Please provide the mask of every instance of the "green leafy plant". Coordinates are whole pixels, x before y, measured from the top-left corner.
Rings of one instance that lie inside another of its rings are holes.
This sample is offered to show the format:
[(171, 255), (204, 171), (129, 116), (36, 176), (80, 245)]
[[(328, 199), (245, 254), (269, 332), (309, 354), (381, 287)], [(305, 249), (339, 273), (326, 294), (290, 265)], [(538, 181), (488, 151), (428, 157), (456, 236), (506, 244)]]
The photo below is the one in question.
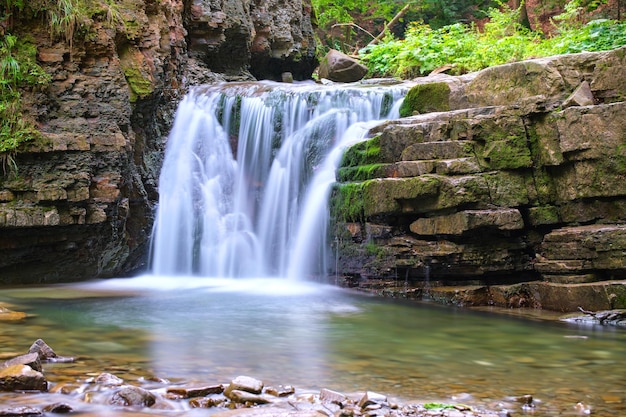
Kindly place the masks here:
[(447, 66), (450, 73), (459, 74), (478, 70), (491, 66), (536, 57), (588, 51), (598, 51), (614, 49), (626, 45), (626, 21), (595, 20), (585, 24), (578, 24), (581, 8), (579, 0), (572, 0), (561, 15), (555, 17), (554, 22), (558, 29), (556, 35), (546, 38), (542, 33), (530, 30), (520, 24), (520, 10), (510, 8), (504, 5), (489, 10), (489, 20), (481, 31), (475, 26), (458, 23), (435, 29), (421, 22), (411, 23), (403, 40), (389, 36), (377, 45), (368, 46), (360, 51), (360, 55), (368, 67), (370, 76), (391, 76), (408, 78), (425, 75), (440, 67)]
[(39, 133), (32, 125), (25, 120), (21, 108), (21, 88), (40, 88), (46, 86), (50, 81), (50, 77), (36, 62), (36, 49), (33, 43), (8, 34), (0, 42), (0, 165), (5, 176), (10, 171), (16, 172), (15, 154), (18, 147), (22, 144), (38, 137)]

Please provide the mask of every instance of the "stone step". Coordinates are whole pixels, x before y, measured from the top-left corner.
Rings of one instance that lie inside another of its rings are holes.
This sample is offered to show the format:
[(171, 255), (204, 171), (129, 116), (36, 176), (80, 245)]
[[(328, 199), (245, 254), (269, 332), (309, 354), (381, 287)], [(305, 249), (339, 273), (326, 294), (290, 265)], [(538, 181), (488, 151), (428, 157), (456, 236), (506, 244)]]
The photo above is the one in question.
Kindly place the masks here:
[(407, 161), (401, 161), (387, 166), (386, 171), (387, 177), (401, 178), (412, 177), (427, 174), (452, 175), (461, 175), (477, 173), (482, 171), (477, 159), (473, 157), (466, 157), (464, 158), (443, 159), (435, 160)]
[(465, 140), (452, 140), (450, 141), (442, 141), (415, 143), (408, 146), (402, 151), (401, 160), (404, 161), (437, 160), (441, 159), (445, 160), (452, 159), (473, 157), (474, 153), (474, 142)]
[(377, 178), (406, 178), (415, 177), (426, 174), (453, 175), (462, 175), (478, 173), (482, 170), (476, 158), (471, 157), (469, 158), (460, 158), (440, 160), (406, 161), (402, 161), (391, 164), (375, 164), (363, 166), (338, 168), (337, 180), (341, 182), (360, 181)]
[(503, 231), (520, 230), (524, 228), (524, 222), (521, 214), (518, 209), (510, 208), (505, 209), (483, 210), (471, 210), (461, 211), (453, 214), (426, 218), (421, 218), (411, 223), (410, 229), (414, 234), (425, 236), (448, 235), (461, 235), (465, 232), (489, 228)]

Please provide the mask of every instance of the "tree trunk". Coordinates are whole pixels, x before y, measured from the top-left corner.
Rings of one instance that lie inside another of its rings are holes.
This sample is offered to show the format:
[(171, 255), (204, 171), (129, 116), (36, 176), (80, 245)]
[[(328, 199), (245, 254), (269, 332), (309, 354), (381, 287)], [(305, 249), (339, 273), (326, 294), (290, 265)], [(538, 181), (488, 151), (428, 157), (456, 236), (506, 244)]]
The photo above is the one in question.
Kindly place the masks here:
[(513, 8), (517, 10), (519, 8), (520, 12), (518, 23), (524, 27), (530, 30), (532, 30), (526, 6), (526, 4), (525, 0), (513, 0)]

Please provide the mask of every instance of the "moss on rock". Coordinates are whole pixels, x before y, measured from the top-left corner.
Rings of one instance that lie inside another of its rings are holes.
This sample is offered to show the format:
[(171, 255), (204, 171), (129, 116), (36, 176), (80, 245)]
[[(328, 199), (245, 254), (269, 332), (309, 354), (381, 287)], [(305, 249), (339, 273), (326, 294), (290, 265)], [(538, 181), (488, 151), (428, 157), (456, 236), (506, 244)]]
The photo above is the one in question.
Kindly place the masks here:
[(390, 165), (388, 164), (370, 164), (354, 167), (346, 167), (338, 169), (337, 177), (338, 181), (344, 182), (349, 181), (364, 181), (370, 179), (385, 177), (387, 172), (386, 168)]
[(330, 210), (333, 219), (346, 222), (360, 222), (364, 219), (363, 210), (363, 183), (344, 183), (335, 185), (330, 198)]
[(347, 149), (344, 153), (339, 167), (355, 167), (376, 164), (381, 162), (380, 157), (381, 146), (380, 143), (380, 136), (378, 135), (370, 139), (356, 144)]
[(432, 112), (449, 111), (450, 107), (449, 101), (450, 97), (450, 88), (446, 82), (438, 82), (436, 83), (420, 84), (416, 85), (409, 90), (399, 110), (401, 117), (407, 117), (412, 115)]

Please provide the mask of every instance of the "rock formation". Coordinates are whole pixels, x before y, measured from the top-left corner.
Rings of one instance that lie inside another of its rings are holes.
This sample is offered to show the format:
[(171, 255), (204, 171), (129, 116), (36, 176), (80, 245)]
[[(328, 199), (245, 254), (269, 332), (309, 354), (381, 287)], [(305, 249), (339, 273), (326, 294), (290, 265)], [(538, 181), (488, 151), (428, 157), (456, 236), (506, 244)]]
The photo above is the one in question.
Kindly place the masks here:
[(338, 274), (347, 285), (368, 288), (396, 296), (436, 298), (440, 301), (466, 305), (495, 305), (511, 307), (540, 307), (562, 311), (574, 311), (580, 306), (589, 310), (626, 308), (626, 102), (626, 48), (609, 52), (581, 54), (547, 58), (509, 64), (458, 77), (440, 75), (419, 79), (407, 95), (401, 111), (409, 117), (384, 123), (373, 130), (373, 138), (350, 148), (345, 154), (333, 196)]
[(315, 65), (310, 2), (264, 1), (239, 1), (126, 0), (118, 2), (94, 2), (71, 11), (76, 22), (70, 42), (53, 34), (40, 15), (13, 10), (11, 33), (20, 39), (26, 39), (37, 47), (37, 62), (52, 79), (46, 88), (23, 90), (21, 103), (24, 119), (31, 122), (41, 135), (18, 150), (14, 159), (17, 170), (0, 171), (0, 284), (75, 281), (99, 277), (122, 275), (145, 266), (157, 192), (157, 183), (164, 146), (178, 99), (189, 85), (227, 79), (252, 79), (251, 73), (260, 78), (280, 78), (282, 72), (290, 71), (296, 79), (310, 78)]
[(186, 25), (189, 29), (189, 45), (190, 55), (202, 62), (212, 71), (229, 74), (239, 74), (243, 70), (249, 71), (258, 79), (269, 79), (280, 81), (282, 72), (291, 72), (296, 80), (310, 79), (312, 71), (316, 67), (315, 50), (315, 39), (311, 20), (312, 8), (310, 0), (299, 2), (283, 0), (252, 0), (238, 1), (192, 0), (189, 6), (190, 10), (186, 17)]

